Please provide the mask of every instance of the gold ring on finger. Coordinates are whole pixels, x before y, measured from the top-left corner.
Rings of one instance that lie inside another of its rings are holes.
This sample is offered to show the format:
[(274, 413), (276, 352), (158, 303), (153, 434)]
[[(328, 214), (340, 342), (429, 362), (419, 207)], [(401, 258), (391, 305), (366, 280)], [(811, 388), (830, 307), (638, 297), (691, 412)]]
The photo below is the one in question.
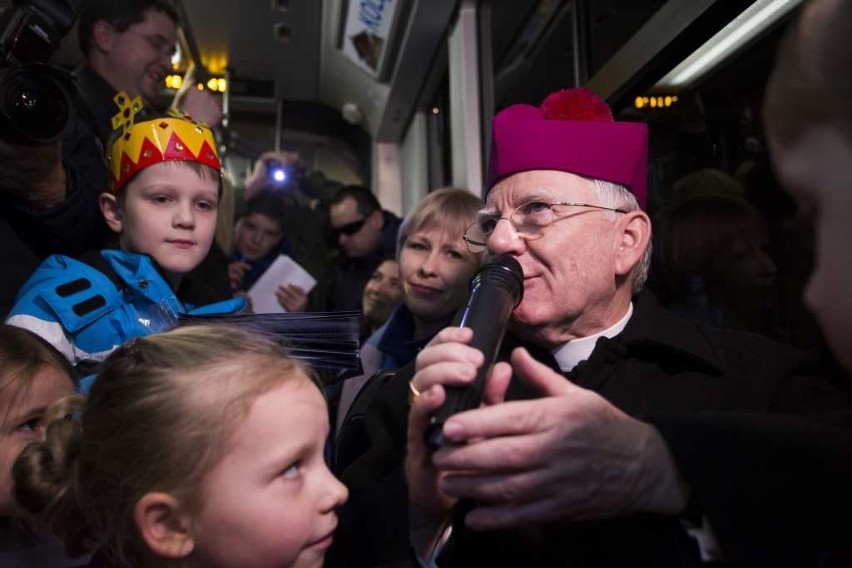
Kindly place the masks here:
[(413, 405), (416, 399), (421, 396), (421, 392), (414, 386), (413, 381), (409, 381), (408, 388), (409, 386), (409, 394), (408, 398), (410, 406)]

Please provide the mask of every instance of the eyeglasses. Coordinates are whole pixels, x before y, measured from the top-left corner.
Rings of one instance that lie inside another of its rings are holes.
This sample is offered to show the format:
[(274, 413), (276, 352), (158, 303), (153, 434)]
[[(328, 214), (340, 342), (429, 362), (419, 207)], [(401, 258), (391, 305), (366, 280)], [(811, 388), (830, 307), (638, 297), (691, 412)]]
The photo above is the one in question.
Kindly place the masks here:
[(356, 234), (362, 229), (366, 222), (367, 218), (361, 218), (363, 219), (349, 223), (338, 228), (333, 229), (333, 232), (338, 236), (342, 234), (350, 236)]
[(163, 36), (158, 34), (145, 34), (129, 28), (125, 31), (145, 40), (154, 50), (170, 57), (176, 52), (175, 43)]
[(463, 237), (470, 251), (476, 253), (482, 252), (485, 248), (488, 240), (496, 228), (498, 222), (505, 219), (509, 222), (520, 237), (526, 239), (534, 239), (540, 236), (543, 229), (557, 221), (570, 216), (568, 211), (561, 211), (561, 208), (574, 208), (581, 207), (623, 213), (627, 210), (583, 203), (531, 201), (523, 204), (514, 209), (508, 217), (492, 216), (483, 216), (466, 229)]

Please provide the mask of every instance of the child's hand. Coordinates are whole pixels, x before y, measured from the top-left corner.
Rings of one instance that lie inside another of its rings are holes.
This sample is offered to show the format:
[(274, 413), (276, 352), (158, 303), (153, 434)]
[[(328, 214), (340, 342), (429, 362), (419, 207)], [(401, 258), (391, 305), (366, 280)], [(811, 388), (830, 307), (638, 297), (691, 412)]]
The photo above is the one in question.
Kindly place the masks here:
[(308, 302), (308, 297), (303, 289), (291, 284), (286, 286), (280, 286), (276, 293), (276, 297), (280, 305), (289, 312), (302, 312), (307, 308)]
[(228, 268), (228, 276), (230, 283), (231, 289), (235, 291), (241, 288), (243, 279), (247, 271), (251, 269), (251, 265), (245, 262), (239, 261), (229, 263)]

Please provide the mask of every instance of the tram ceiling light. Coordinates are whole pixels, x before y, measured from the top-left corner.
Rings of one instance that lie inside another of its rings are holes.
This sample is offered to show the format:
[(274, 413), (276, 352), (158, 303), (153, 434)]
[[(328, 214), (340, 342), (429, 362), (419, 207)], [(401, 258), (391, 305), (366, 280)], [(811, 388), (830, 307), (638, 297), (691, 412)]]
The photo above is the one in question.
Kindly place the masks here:
[(347, 102), (342, 105), (341, 112), (343, 118), (348, 124), (356, 125), (360, 123), (363, 118), (363, 113), (357, 104), (352, 102)]
[(182, 86), (183, 79), (182, 75), (178, 74), (170, 74), (165, 77), (165, 85), (167, 88), (177, 90)]
[(179, 68), (183, 59), (183, 54), (179, 41), (175, 46), (175, 51), (171, 57), (171, 62), (173, 69)]
[(272, 0), (272, 9), (282, 12), (288, 12), (290, 9), (290, 0)]
[[(227, 89), (227, 80), (222, 77), (210, 77), (206, 83), (206, 89), (213, 92), (224, 93)], [(164, 82), (166, 88), (176, 90), (180, 89), (183, 84), (183, 75), (176, 73), (174, 73), (166, 76)], [(205, 87), (205, 85), (201, 83), (197, 83), (197, 88), (202, 91)]]
[(727, 59), (754, 38), (788, 14), (802, 3), (802, 0), (756, 0), (756, 1), (674, 68), (654, 85), (655, 88), (666, 89), (688, 87)]

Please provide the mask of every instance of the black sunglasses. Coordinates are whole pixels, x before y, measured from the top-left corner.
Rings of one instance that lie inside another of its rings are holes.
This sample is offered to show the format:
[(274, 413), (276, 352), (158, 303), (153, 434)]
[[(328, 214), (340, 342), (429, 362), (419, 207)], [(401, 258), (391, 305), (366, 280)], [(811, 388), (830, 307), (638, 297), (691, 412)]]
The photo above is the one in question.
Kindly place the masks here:
[(351, 236), (359, 232), (363, 227), (367, 219), (363, 217), (363, 219), (349, 223), (333, 230), (335, 234), (343, 234)]

